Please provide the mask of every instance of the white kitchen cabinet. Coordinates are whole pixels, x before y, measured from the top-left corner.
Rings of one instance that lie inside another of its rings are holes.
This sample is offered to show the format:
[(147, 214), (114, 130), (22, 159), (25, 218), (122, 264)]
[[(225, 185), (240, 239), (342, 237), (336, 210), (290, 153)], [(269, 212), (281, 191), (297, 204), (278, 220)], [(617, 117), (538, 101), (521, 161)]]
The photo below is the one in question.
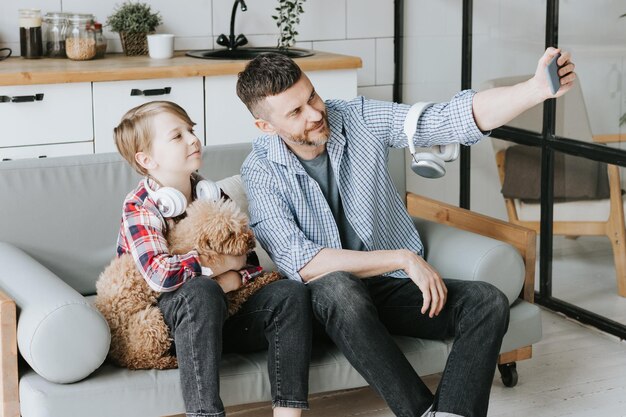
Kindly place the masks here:
[(249, 142), (260, 133), (255, 126), (253, 117), (236, 94), (237, 75), (226, 75), (222, 76), (206, 77), (205, 82), (206, 128), (206, 144), (211, 145)]
[[(112, 55), (105, 60), (78, 62), (67, 60), (26, 60), (12, 58), (0, 64), (0, 123), (4, 128), (0, 138), (0, 159), (33, 158), (94, 153), (117, 152), (113, 137), (113, 129), (128, 110), (148, 101), (163, 100), (175, 102), (185, 109), (195, 124), (196, 134), (205, 145), (250, 142), (259, 135), (252, 117), (236, 95), (235, 87), (238, 72), (244, 69), (245, 62), (198, 60), (180, 55), (162, 62), (145, 57), (129, 57)], [(303, 59), (301, 66), (310, 78), (322, 99), (353, 99), (357, 94), (357, 70), (362, 65), (359, 58), (317, 51), (314, 57)]]
[(205, 135), (204, 120), (204, 89), (202, 77), (192, 77), (188, 78), (136, 80), (125, 81), (93, 82), (94, 129), (96, 138), (95, 147), (95, 153), (112, 152), (117, 152), (113, 138), (113, 130), (119, 123), (123, 115), (132, 108), (146, 102), (157, 100), (163, 100), (175, 102), (182, 107), (196, 124), (195, 129), (196, 134), (204, 144)]
[[(253, 141), (261, 132), (254, 126), (254, 118), (236, 95), (236, 89), (237, 75), (232, 75), (205, 77), (206, 130), (206, 145), (228, 144)], [(306, 72), (317, 92), (324, 99), (351, 99), (357, 96), (357, 76), (356, 69), (341, 70), (315, 71)]]
[(0, 148), (0, 161), (20, 159), (31, 158), (44, 158), (64, 156), (72, 156), (77, 155), (90, 154), (94, 152), (92, 140), (88, 142), (83, 142), (59, 144), (32, 146), (20, 146), (16, 147)]
[(0, 86), (0, 124), (3, 128), (3, 132), (0, 136), (0, 148), (22, 146), (93, 141), (93, 133), (91, 83), (28, 85), (16, 86)]

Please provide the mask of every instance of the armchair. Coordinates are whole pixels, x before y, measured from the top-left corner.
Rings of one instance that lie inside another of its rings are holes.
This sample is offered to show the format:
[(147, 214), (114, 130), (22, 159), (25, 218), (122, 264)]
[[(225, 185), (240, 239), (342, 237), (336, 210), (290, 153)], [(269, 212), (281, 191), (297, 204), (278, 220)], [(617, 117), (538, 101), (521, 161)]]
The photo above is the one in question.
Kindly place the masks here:
[[(617, 294), (626, 298), (626, 233), (624, 217), (624, 201), (622, 195), (619, 168), (614, 165), (608, 165), (608, 178), (610, 195), (608, 199), (586, 200), (566, 202), (555, 202), (553, 208), (553, 234), (572, 237), (602, 235), (606, 236), (611, 242), (616, 273)], [(594, 141), (580, 85), (578, 81), (572, 90), (557, 100), (557, 134), (590, 142)], [(539, 234), (540, 228), (540, 204), (526, 202), (519, 199), (504, 197), (509, 222), (529, 228)], [(509, 125), (530, 130), (540, 131), (542, 117), (541, 106), (536, 106), (512, 121)], [(500, 182), (504, 186), (506, 167), (506, 150), (512, 143), (492, 138), (492, 144), (495, 152)], [(485, 84), (485, 88), (511, 85), (531, 77), (523, 76), (521, 77), (509, 77), (491, 80)]]

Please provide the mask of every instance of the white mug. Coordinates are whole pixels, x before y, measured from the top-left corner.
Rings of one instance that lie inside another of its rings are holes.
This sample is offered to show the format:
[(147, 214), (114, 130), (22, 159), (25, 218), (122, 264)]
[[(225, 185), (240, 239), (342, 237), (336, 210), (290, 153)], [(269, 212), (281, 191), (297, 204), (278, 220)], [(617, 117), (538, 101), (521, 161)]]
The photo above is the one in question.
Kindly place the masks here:
[(154, 59), (167, 59), (172, 58), (174, 50), (174, 34), (151, 34), (147, 36), (149, 56)]

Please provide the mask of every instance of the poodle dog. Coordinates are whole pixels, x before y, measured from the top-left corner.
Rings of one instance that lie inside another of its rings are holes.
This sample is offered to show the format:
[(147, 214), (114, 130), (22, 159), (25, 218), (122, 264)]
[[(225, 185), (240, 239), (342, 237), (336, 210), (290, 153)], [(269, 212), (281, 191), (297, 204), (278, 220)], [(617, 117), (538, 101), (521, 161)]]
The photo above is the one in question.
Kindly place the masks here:
[[(150, 288), (138, 270), (131, 255), (125, 254), (113, 260), (100, 276), (96, 284), (97, 294), (95, 305), (108, 322), (111, 333), (111, 342), (109, 357), (113, 362), (131, 369), (166, 369), (178, 367), (176, 357), (171, 355), (170, 349), (172, 344), (169, 330), (157, 305), (158, 293)], [(219, 263), (222, 255), (244, 255), (254, 248), (255, 244), (254, 236), (248, 225), (246, 216), (232, 200), (213, 202), (199, 200), (191, 204), (187, 210), (187, 216), (177, 223), (170, 222), (167, 239), (171, 254), (183, 254), (193, 250), (197, 250), (203, 263)], [(238, 290), (227, 294), (229, 302), (228, 310), (230, 315), (234, 314), (251, 295), (263, 286), (280, 278), (276, 272), (265, 273)]]

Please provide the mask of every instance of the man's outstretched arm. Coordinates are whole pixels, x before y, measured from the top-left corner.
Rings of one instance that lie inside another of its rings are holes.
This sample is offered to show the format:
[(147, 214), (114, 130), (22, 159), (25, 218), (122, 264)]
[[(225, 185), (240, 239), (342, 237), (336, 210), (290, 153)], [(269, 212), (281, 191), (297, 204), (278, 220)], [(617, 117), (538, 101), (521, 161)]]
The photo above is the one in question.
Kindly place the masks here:
[(539, 60), (535, 74), (532, 78), (524, 82), (511, 86), (494, 88), (479, 92), (473, 98), (473, 113), (476, 124), (481, 131), (488, 131), (500, 127), (527, 110), (549, 98), (556, 98), (562, 96), (571, 89), (576, 78), (574, 70), (575, 66), (571, 61), (571, 54), (563, 51), (557, 62), (560, 68), (558, 73), (561, 78), (561, 86), (557, 94), (553, 95), (550, 90), (548, 79), (546, 75), (546, 68), (549, 62), (561, 50), (553, 48), (548, 48)]

